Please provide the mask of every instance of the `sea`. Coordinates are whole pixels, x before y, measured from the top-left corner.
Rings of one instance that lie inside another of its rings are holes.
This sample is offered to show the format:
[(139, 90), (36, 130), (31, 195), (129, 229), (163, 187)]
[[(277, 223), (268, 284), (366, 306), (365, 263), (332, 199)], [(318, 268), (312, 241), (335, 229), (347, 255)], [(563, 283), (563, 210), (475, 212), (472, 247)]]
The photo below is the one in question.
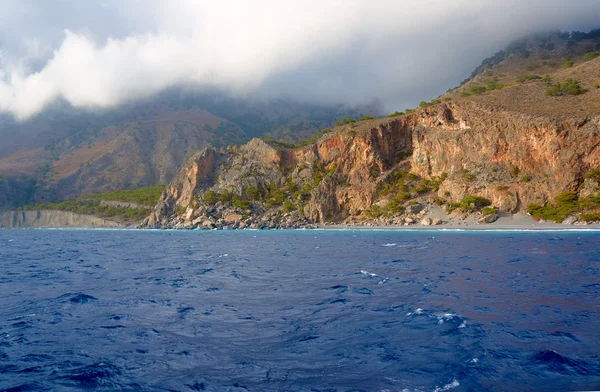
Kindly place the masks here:
[(25, 229), (0, 231), (0, 391), (404, 391), (581, 391), (600, 390), (600, 232), (476, 231), (365, 231), (353, 230), (235, 231), (65, 230)]

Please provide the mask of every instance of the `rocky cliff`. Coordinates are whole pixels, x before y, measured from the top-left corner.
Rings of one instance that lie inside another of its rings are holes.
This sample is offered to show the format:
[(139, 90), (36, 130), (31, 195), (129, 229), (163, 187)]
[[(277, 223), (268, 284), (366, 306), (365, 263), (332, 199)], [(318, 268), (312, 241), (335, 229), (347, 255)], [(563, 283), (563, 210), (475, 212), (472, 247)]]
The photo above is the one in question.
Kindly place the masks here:
[(472, 102), (433, 105), (405, 116), (363, 121), (335, 128), (310, 146), (298, 149), (287, 149), (256, 139), (245, 145), (221, 150), (206, 149), (192, 159), (163, 194), (153, 214), (144, 222), (145, 226), (195, 228), (236, 227), (294, 227), (327, 222), (367, 222), (390, 223), (415, 222), (424, 206), (436, 204), (451, 211), (461, 207), (471, 212), (479, 209), (478, 200), (484, 200), (500, 212), (513, 213), (524, 211), (528, 204), (545, 202), (566, 191), (579, 189), (584, 186), (584, 174), (600, 166), (600, 114), (566, 120), (525, 114)]
[(120, 223), (88, 215), (84, 215), (61, 211), (47, 211), (11, 211), (0, 214), (0, 228), (59, 228), (70, 227), (93, 228), (112, 228), (125, 227)]

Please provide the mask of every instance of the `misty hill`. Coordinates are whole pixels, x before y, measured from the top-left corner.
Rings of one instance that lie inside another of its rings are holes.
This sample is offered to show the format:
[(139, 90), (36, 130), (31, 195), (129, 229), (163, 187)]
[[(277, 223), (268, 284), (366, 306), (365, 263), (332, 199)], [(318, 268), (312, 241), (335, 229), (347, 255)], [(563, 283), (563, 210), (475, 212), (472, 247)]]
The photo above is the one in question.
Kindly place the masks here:
[(343, 121), (306, 147), (292, 148), (276, 141), (256, 139), (245, 145), (224, 150), (204, 149), (191, 159), (167, 188), (145, 226), (189, 228), (296, 227), (328, 222), (390, 224), (460, 222), (467, 219), (490, 223), (500, 215), (527, 212), (539, 219), (561, 222), (600, 222), (600, 44), (600, 37), (551, 33), (527, 38), (511, 45), (491, 60), (487, 60), (459, 87), (429, 102), (422, 102), (419, 108), (395, 113), (386, 118)]
[(340, 105), (322, 106), (288, 101), (232, 98), (217, 93), (205, 94), (177, 91), (169, 91), (146, 101), (131, 103), (111, 110), (93, 111), (73, 108), (63, 103), (58, 103), (43, 113), (27, 121), (20, 123), (7, 116), (0, 118), (0, 208), (37, 202), (56, 201), (84, 194), (136, 188), (169, 182), (182, 164), (196, 151), (207, 146), (219, 147), (246, 142), (254, 137), (267, 135), (295, 142), (348, 115), (378, 114), (377, 106), (352, 109)]

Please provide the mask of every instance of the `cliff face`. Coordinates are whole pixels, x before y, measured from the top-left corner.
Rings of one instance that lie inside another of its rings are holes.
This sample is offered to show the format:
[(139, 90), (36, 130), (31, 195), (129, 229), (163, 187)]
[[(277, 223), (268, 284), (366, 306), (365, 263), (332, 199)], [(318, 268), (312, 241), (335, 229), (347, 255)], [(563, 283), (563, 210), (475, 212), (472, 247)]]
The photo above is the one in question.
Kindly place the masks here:
[(0, 214), (0, 228), (55, 228), (72, 227), (95, 228), (113, 228), (124, 227), (124, 225), (116, 222), (88, 215), (84, 215), (61, 211), (45, 211), (11, 211)]
[(165, 191), (152, 216), (144, 222), (146, 226), (201, 227), (229, 226), (236, 227), (287, 227), (315, 222), (371, 220), (379, 217), (372, 212), (378, 207), (387, 206), (388, 216), (403, 217), (417, 203), (450, 204), (460, 202), (466, 195), (477, 195), (488, 199), (503, 212), (522, 212), (528, 203), (543, 202), (567, 190), (576, 190), (583, 182), (583, 175), (592, 168), (600, 167), (600, 116), (585, 117), (577, 120), (560, 120), (511, 112), (474, 103), (436, 105), (407, 116), (365, 121), (336, 128), (311, 146), (293, 150), (282, 149), (257, 139), (243, 146), (220, 151), (207, 149), (194, 157)]
[(492, 203), (508, 213), (522, 210), (527, 204), (547, 200), (566, 190), (576, 190), (583, 180), (583, 175), (591, 169), (600, 167), (599, 133), (600, 115), (578, 119), (559, 120), (487, 108), (473, 103), (464, 107), (452, 107), (453, 116), (459, 120), (453, 126), (431, 126), (436, 114), (427, 111), (422, 114), (422, 123), (427, 125), (416, 129), (413, 135), (413, 146), (412, 167), (414, 172), (427, 176), (434, 176), (444, 172), (449, 174), (448, 180), (441, 185), (440, 196), (450, 194), (450, 200), (457, 201), (467, 194), (477, 194), (490, 199)]

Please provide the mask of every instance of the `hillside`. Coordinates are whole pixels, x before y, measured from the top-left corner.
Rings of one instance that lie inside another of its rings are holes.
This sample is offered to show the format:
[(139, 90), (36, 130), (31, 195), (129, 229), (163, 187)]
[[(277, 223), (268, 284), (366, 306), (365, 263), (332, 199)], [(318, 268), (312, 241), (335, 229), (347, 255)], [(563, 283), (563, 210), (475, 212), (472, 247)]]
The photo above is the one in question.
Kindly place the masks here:
[(370, 114), (376, 114), (376, 106), (356, 110), (338, 106), (324, 107), (285, 101), (268, 101), (253, 102), (225, 97), (214, 94), (196, 95), (189, 93), (169, 92), (145, 102), (125, 105), (116, 109), (94, 112), (72, 108), (59, 104), (35, 118), (19, 123), (7, 117), (0, 118), (0, 174), (5, 180), (5, 184), (0, 186), (0, 209), (13, 207), (34, 202), (49, 202), (69, 199), (83, 194), (136, 188), (170, 182), (178, 170), (195, 151), (208, 146), (218, 147), (241, 143), (265, 134), (292, 141), (305, 137), (343, 117), (364, 111)]
[(484, 223), (492, 222), (500, 215), (528, 212), (537, 218), (555, 221), (596, 221), (600, 219), (599, 173), (600, 169), (600, 58), (597, 54), (600, 37), (552, 33), (533, 37), (515, 43), (491, 60), (487, 60), (459, 87), (430, 102), (422, 102), (419, 108), (380, 119), (350, 120), (330, 130), (311, 144), (300, 148), (291, 148), (287, 144), (256, 139), (243, 146), (224, 149), (204, 149), (190, 160), (164, 192), (144, 226), (189, 228), (300, 227), (317, 223), (378, 224), (426, 224), (474, 219)]

